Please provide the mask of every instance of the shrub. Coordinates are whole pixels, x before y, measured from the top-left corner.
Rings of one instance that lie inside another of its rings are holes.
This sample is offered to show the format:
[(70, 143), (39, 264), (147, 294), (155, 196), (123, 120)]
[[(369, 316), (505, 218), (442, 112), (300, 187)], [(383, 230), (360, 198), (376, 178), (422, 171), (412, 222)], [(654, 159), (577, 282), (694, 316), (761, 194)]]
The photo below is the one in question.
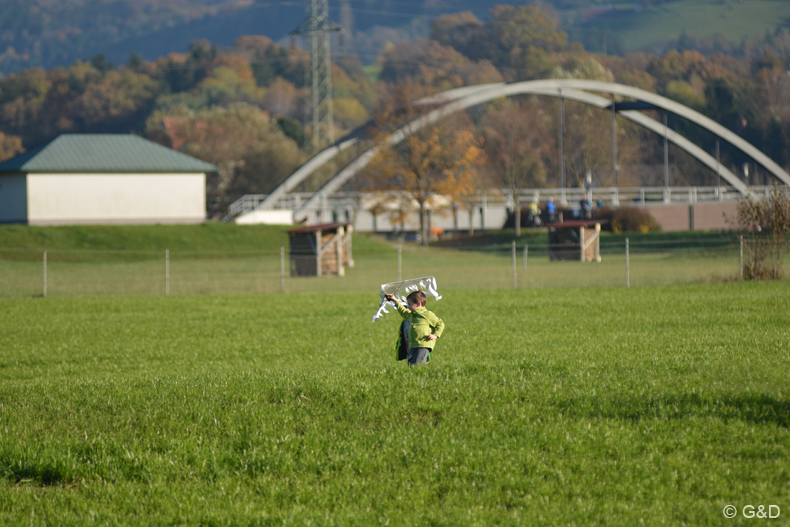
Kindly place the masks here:
[(739, 227), (748, 233), (749, 239), (744, 241), (744, 251), (743, 274), (744, 278), (756, 280), (765, 279), (781, 279), (781, 257), (790, 229), (790, 198), (785, 188), (775, 186), (764, 200), (758, 201), (747, 197), (738, 202), (736, 223)]
[(609, 229), (616, 234), (624, 232), (639, 232), (644, 233), (661, 231), (661, 227), (655, 219), (646, 209), (637, 207), (624, 206), (617, 208), (604, 207), (596, 210), (595, 219), (608, 220)]

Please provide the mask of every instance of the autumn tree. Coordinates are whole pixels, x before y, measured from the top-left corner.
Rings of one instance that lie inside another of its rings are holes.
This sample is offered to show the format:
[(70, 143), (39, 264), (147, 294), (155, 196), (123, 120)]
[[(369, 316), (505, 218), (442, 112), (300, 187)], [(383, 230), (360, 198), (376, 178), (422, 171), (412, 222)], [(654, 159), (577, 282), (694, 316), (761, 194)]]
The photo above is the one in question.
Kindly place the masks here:
[(74, 118), (82, 130), (102, 131), (119, 131), (135, 125), (144, 120), (143, 112), (149, 111), (157, 92), (157, 84), (149, 77), (126, 69), (122, 70), (112, 70), (106, 73), (100, 81), (89, 84), (81, 95), (74, 100), (72, 112), (76, 114)]
[(473, 48), (480, 46), (489, 39), (482, 22), (470, 11), (444, 14), (432, 20), (430, 38), (444, 46), (453, 48), (464, 54), (470, 54)]
[(299, 89), (304, 86), (310, 62), (309, 54), (299, 48), (291, 49), (278, 45), (268, 38), (263, 36), (245, 36), (237, 38), (228, 53), (243, 58), (250, 63), (255, 80), (258, 86), (269, 87), (278, 77), (284, 79)]
[(521, 209), (519, 198), (522, 189), (541, 187), (546, 184), (546, 172), (542, 157), (554, 140), (554, 134), (550, 133), (550, 117), (537, 105), (509, 100), (503, 104), (489, 111), (482, 121), (481, 125), (488, 162), (494, 185), (507, 189), (514, 203), (516, 236), (520, 236), (521, 216)]
[(303, 117), (304, 113), (304, 98), (294, 85), (281, 77), (277, 77), (270, 85), (266, 92), (264, 99), (263, 107), (273, 115), (294, 118)]
[(10, 159), (23, 152), (24, 150), (22, 143), (19, 137), (4, 134), (0, 131), (0, 162)]
[(632, 86), (648, 91), (654, 92), (657, 80), (644, 70), (651, 59), (646, 53), (631, 53), (624, 57), (610, 56), (600, 56), (596, 57), (602, 64), (607, 69), (612, 72), (615, 82)]
[[(418, 106), (411, 102), (409, 84), (396, 91), (396, 97), (377, 116), (379, 129), (377, 142), (380, 150), (366, 171), (367, 179), (371, 187), (380, 190), (399, 190), (417, 203), (422, 243), (427, 244), (429, 239), (427, 215), (430, 200), (438, 196), (449, 196), (452, 201), (460, 201), (464, 194), (473, 193), (476, 169), (484, 162), (485, 156), (471, 120), (463, 113), (452, 115), (441, 120), (421, 127), (413, 122), (420, 112)], [(399, 126), (404, 139), (396, 144), (389, 144), (386, 138)]]
[(25, 70), (0, 81), (0, 129), (5, 133), (18, 136), (26, 146), (36, 145), (62, 132), (112, 132), (129, 131), (139, 128), (152, 106), (159, 89), (157, 82), (145, 74), (133, 72), (128, 68), (112, 69), (102, 72), (86, 61), (80, 61), (67, 68), (55, 68), (47, 73), (39, 69)]
[(221, 213), (232, 198), (249, 193), (267, 193), (304, 161), (306, 156), (292, 139), (283, 134), (276, 122), (259, 109), (244, 103), (238, 103), (223, 107), (216, 107), (195, 111), (181, 106), (166, 112), (156, 112), (147, 120), (146, 131), (148, 138), (164, 145), (217, 165), (220, 174), (209, 185), (210, 196), (220, 204), (217, 213)]
[(39, 122), (42, 116), (42, 112), (51, 84), (45, 71), (39, 68), (35, 68), (28, 70), (23, 70), (17, 74), (13, 74), (0, 81), (0, 121), (3, 125), (3, 132), (20, 136), (25, 143), (31, 142), (31, 124)]
[(366, 75), (356, 55), (345, 54), (332, 64), (333, 95), (335, 99), (354, 99), (371, 114), (376, 111), (377, 99), (376, 88), (370, 77)]
[(154, 65), (156, 78), (171, 94), (190, 90), (206, 76), (211, 67), (211, 64), (218, 52), (217, 48), (206, 41), (196, 41), (190, 45), (188, 53), (184, 54), (172, 53), (167, 56), (156, 61)]
[[(596, 175), (611, 172), (611, 115), (589, 105), (571, 101), (564, 101), (564, 154), (565, 172), (577, 186), (582, 186), (587, 172), (589, 171)], [(606, 81), (612, 82), (612, 74), (595, 60), (591, 58), (578, 62), (570, 69), (556, 68), (552, 74), (553, 78), (571, 78)], [(622, 159), (622, 153), (618, 152), (618, 157)]]
[[(431, 37), (443, 45), (451, 47), (475, 61), (487, 60), (499, 69), (507, 81), (536, 79), (547, 76), (556, 64), (551, 54), (570, 49), (566, 33), (557, 28), (557, 24), (550, 14), (535, 6), (521, 6), (497, 5), (489, 10), (491, 16), (482, 23), (471, 13), (461, 13), (453, 15), (444, 15), (437, 18), (432, 25)], [(576, 51), (582, 51), (581, 47), (575, 46)]]
[(263, 96), (263, 90), (256, 85), (250, 65), (244, 60), (238, 57), (220, 55), (215, 58), (207, 68), (207, 75), (196, 87), (196, 92), (205, 94), (208, 105), (219, 104), (226, 104), (230, 102), (258, 102)]
[(468, 85), (502, 81), (502, 77), (493, 65), (486, 60), (472, 61), (451, 47), (443, 46), (434, 40), (418, 39), (410, 42), (400, 41), (387, 47), (380, 57), (382, 68), (380, 79), (385, 82), (394, 83), (403, 82), (407, 79), (414, 83), (433, 87), (441, 91)]
[(542, 77), (550, 71), (552, 64), (549, 54), (568, 47), (567, 35), (557, 28), (556, 22), (546, 13), (534, 6), (520, 6), (498, 5), (490, 10), (491, 18), (486, 21), (486, 29), (494, 45), (489, 51), (493, 62), (513, 69), (510, 78), (522, 80)]
[(770, 69), (766, 68), (760, 70), (757, 75), (757, 79), (759, 94), (763, 107), (771, 118), (775, 119), (781, 122), (786, 122), (790, 121), (790, 79), (783, 67), (775, 67)]

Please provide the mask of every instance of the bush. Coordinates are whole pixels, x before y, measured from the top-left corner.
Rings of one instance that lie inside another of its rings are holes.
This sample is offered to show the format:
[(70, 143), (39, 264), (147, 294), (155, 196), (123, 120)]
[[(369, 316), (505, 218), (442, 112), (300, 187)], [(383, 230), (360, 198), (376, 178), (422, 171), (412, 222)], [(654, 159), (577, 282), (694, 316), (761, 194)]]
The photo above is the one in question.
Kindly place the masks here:
[(625, 206), (617, 208), (605, 207), (596, 210), (595, 219), (608, 220), (608, 229), (617, 234), (624, 232), (637, 232), (644, 233), (661, 231), (661, 227), (655, 219), (646, 209), (637, 207)]
[(744, 231), (750, 239), (744, 241), (744, 257), (743, 274), (744, 278), (756, 280), (767, 279), (780, 279), (782, 275), (782, 267), (781, 260), (783, 251), (790, 233), (790, 196), (785, 188), (775, 185), (769, 194), (765, 199), (758, 200), (747, 197), (738, 202), (736, 225)]

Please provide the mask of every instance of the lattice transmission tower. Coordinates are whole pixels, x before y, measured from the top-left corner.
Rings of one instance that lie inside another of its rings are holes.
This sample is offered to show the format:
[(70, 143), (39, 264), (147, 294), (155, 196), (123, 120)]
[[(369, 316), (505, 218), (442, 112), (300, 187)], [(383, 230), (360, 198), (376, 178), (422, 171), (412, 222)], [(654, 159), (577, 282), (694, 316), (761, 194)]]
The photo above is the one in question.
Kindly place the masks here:
[(307, 73), (307, 82), (311, 89), (311, 104), (307, 111), (306, 122), (312, 122), (312, 148), (317, 151), (326, 144), (332, 144), (334, 140), (334, 132), (332, 96), (330, 34), (334, 32), (341, 32), (342, 28), (332, 23), (329, 19), (328, 0), (306, 0), (306, 18), (291, 34), (292, 36), (305, 35), (311, 60), (311, 67)]

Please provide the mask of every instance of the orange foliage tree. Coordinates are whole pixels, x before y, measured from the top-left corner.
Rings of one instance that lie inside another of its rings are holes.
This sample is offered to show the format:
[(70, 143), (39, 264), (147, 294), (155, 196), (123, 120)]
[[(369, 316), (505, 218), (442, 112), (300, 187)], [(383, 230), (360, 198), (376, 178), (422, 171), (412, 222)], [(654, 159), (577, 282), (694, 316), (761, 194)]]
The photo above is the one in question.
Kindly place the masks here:
[(216, 208), (211, 214), (221, 215), (230, 201), (244, 194), (269, 192), (283, 179), (305, 161), (305, 155), (291, 138), (287, 137), (267, 114), (256, 107), (243, 103), (237, 103), (222, 107), (218, 106), (196, 111), (180, 106), (166, 112), (155, 111), (146, 123), (146, 134), (149, 139), (169, 147), (212, 163), (218, 167), (218, 176), (209, 178), (207, 191)]
[[(429, 239), (427, 216), (431, 200), (438, 196), (448, 196), (454, 203), (463, 200), (464, 196), (474, 192), (478, 167), (484, 163), (485, 155), (479, 138), (469, 117), (464, 113), (454, 114), (437, 122), (420, 127), (411, 124), (418, 115), (418, 106), (408, 102), (403, 105), (391, 104), (377, 115), (379, 129), (376, 134), (380, 150), (369, 166), (366, 175), (370, 184), (379, 190), (398, 190), (417, 203), (419, 215), (422, 243), (427, 244)], [(387, 137), (399, 124), (403, 139), (399, 144), (388, 144)], [(412, 90), (406, 89), (397, 90), (396, 99), (401, 99)]]
[(7, 135), (1, 132), (0, 133), (0, 162), (4, 161), (24, 152), (25, 150), (19, 137), (11, 135)]

